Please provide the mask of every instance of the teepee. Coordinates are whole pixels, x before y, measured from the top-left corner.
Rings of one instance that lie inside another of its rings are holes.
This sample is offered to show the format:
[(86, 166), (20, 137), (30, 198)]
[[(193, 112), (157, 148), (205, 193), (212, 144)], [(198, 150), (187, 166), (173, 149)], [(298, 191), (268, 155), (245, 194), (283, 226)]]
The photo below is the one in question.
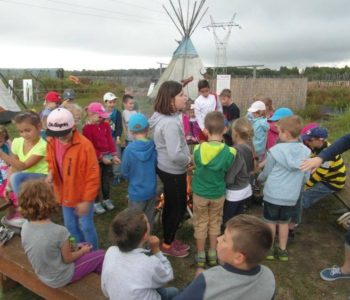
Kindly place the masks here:
[(187, 1), (187, 10), (184, 14), (180, 1), (178, 1), (179, 7), (176, 9), (172, 1), (169, 0), (174, 16), (169, 11), (163, 4), (163, 7), (177, 29), (181, 35), (182, 39), (174, 53), (168, 66), (159, 79), (150, 96), (151, 98), (155, 98), (158, 92), (160, 85), (165, 81), (172, 80), (180, 82), (193, 76), (193, 80), (186, 85), (184, 89), (190, 99), (195, 99), (198, 94), (197, 84), (199, 80), (203, 78), (201, 72), (204, 68), (201, 60), (190, 38), (193, 33), (201, 21), (208, 9), (207, 7), (201, 14), (206, 0), (201, 0), (198, 6), (196, 0), (191, 8), (190, 0)]
[(21, 111), (20, 107), (17, 104), (13, 99), (9, 91), (3, 82), (0, 77), (0, 124), (4, 124), (10, 122), (11, 122), (11, 120), (17, 113)]

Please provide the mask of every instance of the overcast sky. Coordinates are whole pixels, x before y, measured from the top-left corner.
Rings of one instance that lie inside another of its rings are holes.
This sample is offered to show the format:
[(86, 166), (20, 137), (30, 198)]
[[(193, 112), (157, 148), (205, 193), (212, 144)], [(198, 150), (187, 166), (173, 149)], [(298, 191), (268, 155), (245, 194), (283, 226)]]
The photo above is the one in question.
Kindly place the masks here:
[[(11, 67), (23, 68), (28, 67), (62, 67), (66, 69), (110, 69), (158, 67), (157, 62), (169, 62), (177, 45), (174, 39), (180, 39), (180, 35), (162, 8), (162, 3), (169, 7), (169, 2), (160, 0), (0, 0), (0, 68)], [(241, 25), (243, 29), (233, 28), (227, 48), (227, 65), (263, 64), (267, 67), (276, 68), (282, 65), (303, 67), (314, 65), (342, 66), (346, 64), (350, 65), (350, 0), (207, 0), (205, 6), (210, 8), (193, 35), (192, 40), (205, 66), (213, 66), (215, 59), (215, 46), (212, 32), (202, 27), (210, 23), (210, 14), (218, 22), (228, 22), (235, 11), (237, 14), (235, 21)], [(218, 36), (223, 37), (227, 31), (217, 30)], [(182, 0), (184, 10), (187, 6), (187, 0)]]

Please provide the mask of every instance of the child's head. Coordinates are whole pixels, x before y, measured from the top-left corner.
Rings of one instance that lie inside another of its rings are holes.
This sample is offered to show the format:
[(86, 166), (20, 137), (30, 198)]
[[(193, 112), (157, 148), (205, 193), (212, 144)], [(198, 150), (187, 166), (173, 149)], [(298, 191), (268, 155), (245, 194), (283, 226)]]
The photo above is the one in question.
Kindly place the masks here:
[(130, 131), (135, 135), (141, 136), (143, 137), (147, 137), (148, 130), (149, 124), (147, 119), (144, 115), (140, 113), (136, 113), (131, 116), (129, 120), (128, 127), (129, 131)]
[(212, 111), (214, 112), (209, 112), (205, 117), (204, 121), (205, 129), (210, 137), (210, 135), (221, 135), (224, 133), (225, 129), (225, 122), (224, 115), (221, 113), (217, 111)]
[(234, 121), (232, 129), (232, 137), (235, 142), (239, 139), (246, 141), (248, 143), (252, 141), (254, 135), (254, 131), (252, 126), (248, 119), (243, 117)]
[(1, 125), (0, 126), (0, 147), (3, 146), (4, 142), (5, 144), (9, 138), (9, 135), (7, 130), (5, 126)]
[(204, 97), (208, 97), (208, 96), (210, 92), (210, 86), (208, 81), (204, 79), (203, 80), (199, 80), (198, 84), (198, 88), (199, 94), (203, 96)]
[(194, 104), (192, 104), (191, 103), (190, 108), (188, 111), (189, 118), (195, 118), (196, 116), (195, 115)]
[(223, 89), (219, 96), (222, 106), (228, 106), (232, 103), (231, 94), (231, 90), (229, 89)]
[(70, 89), (65, 89), (62, 96), (63, 96), (64, 101), (74, 101), (76, 97), (75, 92), (73, 89), (69, 88)]
[(266, 107), (264, 102), (263, 102), (259, 100), (254, 102), (253, 102), (249, 108), (248, 107), (248, 112), (252, 113), (253, 117), (256, 118), (260, 117), (265, 116)]
[(170, 115), (178, 111), (182, 111), (186, 108), (187, 98), (186, 94), (184, 93), (182, 85), (178, 82), (174, 81), (166, 81), (162, 83), (159, 89), (156, 99), (155, 98), (154, 111), (155, 111), (164, 115)]
[(64, 102), (61, 106), (71, 112), (74, 118), (75, 126), (79, 126), (81, 124), (82, 114), (82, 108), (78, 105), (76, 103), (70, 102)]
[(238, 268), (245, 267), (251, 269), (257, 265), (266, 257), (267, 253), (271, 247), (273, 242), (272, 233), (270, 229), (266, 223), (254, 216), (242, 214), (231, 219), (226, 224), (226, 229), (223, 235), (218, 238), (217, 252), (219, 260), (224, 263), (226, 263)]
[(325, 141), (326, 141), (328, 136), (328, 132), (326, 128), (321, 127), (317, 124), (316, 123), (312, 123), (307, 125), (301, 130), (301, 138), (305, 145), (309, 147), (311, 150), (315, 150), (320, 149), (324, 146)]
[(102, 119), (106, 119), (109, 118), (110, 114), (111, 113), (106, 112), (105, 108), (104, 107), (101, 103), (97, 102), (92, 102), (87, 106), (86, 110), (88, 117), (89, 121), (92, 123), (99, 123)]
[(294, 115), (293, 111), (289, 108), (283, 107), (279, 108), (278, 108), (268, 120), (274, 122), (278, 121), (283, 118), (286, 117)]
[(124, 94), (122, 100), (125, 111), (126, 110), (130, 111), (134, 110), (134, 100), (133, 96), (132, 96), (129, 94)]
[(54, 110), (48, 115), (47, 120), (47, 128), (46, 132), (48, 136), (56, 137), (57, 138), (63, 142), (66, 142), (71, 139), (72, 135), (72, 130), (74, 129), (75, 125), (74, 117), (70, 111), (62, 107), (61, 107)]
[(45, 107), (49, 108), (50, 109), (54, 109), (58, 107), (61, 103), (62, 98), (61, 97), (59, 93), (54, 91), (49, 91), (45, 96)]
[(285, 142), (298, 139), (299, 136), (302, 128), (302, 121), (300, 117), (296, 115), (291, 116), (280, 119), (277, 123), (277, 127), (279, 132), (279, 139), (283, 142)]
[(116, 95), (111, 92), (104, 93), (103, 100), (108, 111), (112, 111), (116, 104), (118, 99)]
[(15, 116), (14, 121), (17, 129), (20, 134), (24, 139), (32, 141), (36, 141), (40, 136), (40, 131), (42, 127), (41, 122), (40, 115), (35, 112), (29, 110), (20, 113)]
[(127, 208), (116, 215), (111, 224), (110, 229), (113, 241), (118, 247), (122, 252), (129, 252), (133, 250), (142, 246), (148, 239), (150, 228), (147, 218), (144, 213), (140, 210)]
[(36, 221), (48, 219), (57, 209), (57, 203), (55, 199), (55, 195), (51, 186), (42, 180), (31, 180), (24, 182), (21, 186), (18, 198), (19, 199), (21, 214), (30, 221)]
[(265, 97), (260, 101), (264, 102), (267, 111), (274, 111), (273, 103), (271, 98), (267, 97)]

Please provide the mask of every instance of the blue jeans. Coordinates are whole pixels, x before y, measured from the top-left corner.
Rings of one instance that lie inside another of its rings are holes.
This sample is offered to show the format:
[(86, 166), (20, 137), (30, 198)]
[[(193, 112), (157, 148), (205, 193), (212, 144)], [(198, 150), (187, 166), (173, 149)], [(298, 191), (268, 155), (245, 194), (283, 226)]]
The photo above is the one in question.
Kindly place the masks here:
[(46, 174), (38, 173), (20, 172), (17, 172), (13, 173), (10, 179), (10, 181), (13, 191), (14, 192), (16, 196), (18, 196), (20, 189), (21, 184), (26, 181), (28, 180), (35, 179), (42, 179), (46, 177)]
[(178, 295), (179, 291), (177, 288), (173, 287), (169, 287), (165, 288), (160, 288), (156, 289), (159, 294), (160, 294), (161, 298), (161, 300), (170, 300), (174, 298), (174, 297)]
[(89, 210), (87, 214), (79, 217), (75, 212), (75, 207), (68, 207), (62, 206), (62, 210), (64, 219), (64, 224), (72, 236), (76, 238), (77, 243), (86, 242), (92, 245), (94, 250), (98, 250), (98, 242), (96, 230), (94, 225), (93, 216), (94, 212), (93, 207), (93, 203), (91, 203)]
[(302, 194), (303, 208), (306, 209), (310, 207), (317, 202), (323, 198), (331, 194), (335, 193), (335, 191), (327, 187), (327, 186), (320, 182), (318, 182), (312, 187), (305, 190)]

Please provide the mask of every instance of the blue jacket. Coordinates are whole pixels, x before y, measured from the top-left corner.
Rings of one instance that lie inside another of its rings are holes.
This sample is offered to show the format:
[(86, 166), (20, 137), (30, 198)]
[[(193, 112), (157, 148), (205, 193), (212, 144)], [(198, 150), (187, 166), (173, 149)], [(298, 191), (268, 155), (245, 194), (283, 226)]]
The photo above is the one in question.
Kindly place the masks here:
[(269, 125), (266, 118), (264, 117), (260, 117), (258, 118), (253, 118), (252, 120), (252, 124), (254, 132), (253, 143), (255, 150), (255, 151), (258, 156), (264, 154), (266, 150), (267, 137), (267, 133), (269, 128)]
[(146, 201), (156, 196), (156, 170), (157, 156), (154, 142), (151, 140), (135, 140), (126, 147), (123, 153), (121, 169), (122, 174), (128, 181), (128, 193), (130, 201)]
[(286, 143), (280, 143), (271, 148), (270, 149), (267, 154), (267, 162), (262, 172), (257, 179), (260, 181), (266, 181), (264, 187), (264, 201), (277, 205), (290, 206), (295, 206), (308, 175), (300, 170), (299, 167), (303, 160), (309, 158), (310, 150), (300, 142), (288, 142)]
[(113, 138), (120, 137), (122, 136), (123, 127), (122, 122), (122, 118), (121, 113), (118, 109), (114, 108), (110, 116), (110, 120), (111, 120), (113, 124), (112, 130), (112, 134)]

